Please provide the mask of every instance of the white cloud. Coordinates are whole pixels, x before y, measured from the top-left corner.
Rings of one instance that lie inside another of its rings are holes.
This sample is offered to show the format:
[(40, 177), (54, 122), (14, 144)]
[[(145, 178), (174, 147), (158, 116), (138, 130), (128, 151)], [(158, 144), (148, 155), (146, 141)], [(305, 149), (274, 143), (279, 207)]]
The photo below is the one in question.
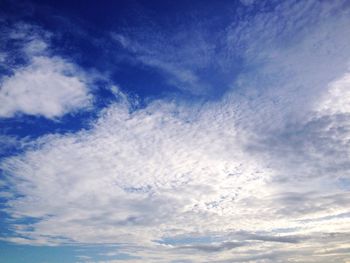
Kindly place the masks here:
[[(80, 242), (111, 242), (115, 240), (132, 240), (141, 242), (145, 231), (154, 232), (155, 237), (160, 238), (158, 222), (168, 222), (183, 231), (189, 226), (187, 221), (180, 223), (172, 212), (177, 211), (192, 220), (204, 213), (230, 216), (233, 211), (228, 204), (232, 201), (248, 195), (263, 177), (258, 176), (258, 164), (243, 155), (233, 131), (228, 124), (228, 132), (217, 132), (226, 125), (223, 118), (212, 124), (214, 128), (204, 119), (198, 123), (186, 123), (183, 119), (173, 115), (176, 109), (162, 104), (150, 105), (146, 110), (129, 114), (126, 109), (116, 106), (105, 112), (92, 131), (69, 136), (48, 137), (42, 149), (27, 152), (23, 160), (11, 159), (17, 163), (6, 162), (4, 169), (9, 169), (14, 178), (31, 177), (30, 182), (17, 185), (19, 191), (26, 195), (32, 195), (38, 201), (34, 204), (29, 200), (14, 201), (14, 216), (50, 217), (37, 226), (49, 235), (56, 234), (69, 237)], [(76, 231), (64, 234), (68, 229), (51, 228), (51, 221), (62, 220), (66, 226), (72, 225)], [(91, 233), (88, 229), (93, 217), (97, 222), (101, 220), (100, 233), (96, 233), (95, 227), (91, 226)], [(129, 226), (139, 232), (137, 236), (130, 235)], [(75, 211), (74, 215), (67, 212), (70, 203)], [(76, 225), (75, 221), (87, 220), (85, 224), (80, 226)], [(63, 214), (51, 217), (61, 210)], [(78, 230), (83, 226), (85, 231)], [(102, 195), (99, 189), (104, 189)], [(118, 225), (126, 227), (121, 229)], [(206, 224), (201, 218), (201, 223)]]
[(31, 40), (25, 45), (24, 50), (25, 53), (30, 56), (41, 55), (46, 52), (48, 47), (47, 43), (42, 40), (40, 38), (38, 39), (33, 39)]
[(324, 98), (320, 100), (317, 110), (322, 114), (332, 115), (337, 114), (346, 114), (350, 113), (350, 73), (348, 73), (339, 79), (331, 83), (329, 86), (328, 92), (324, 93)]
[[(92, 97), (89, 93), (88, 83), (91, 78), (73, 63), (60, 57), (50, 54), (50, 34), (35, 26), (21, 23), (18, 23), (4, 31), (9, 33), (7, 34), (1, 33), (0, 38), (4, 43), (16, 41), (18, 47), (15, 51), (7, 50), (3, 54), (4, 66), (11, 74), (2, 77), (0, 81), (0, 117), (5, 118), (13, 117), (17, 114), (39, 115), (48, 118), (56, 118), (68, 113), (91, 106)], [(21, 59), (25, 61), (24, 65), (17, 65), (13, 60), (20, 53)]]
[[(284, 249), (292, 253), (288, 244), (298, 234), (301, 242), (295, 239), (294, 251), (305, 251), (310, 254), (310, 243), (317, 249), (322, 248), (323, 237), (317, 237), (318, 233), (345, 232), (350, 218), (337, 216), (348, 211), (345, 204), (349, 202), (350, 196), (332, 185), (332, 176), (318, 178), (302, 177), (303, 184), (308, 180), (308, 185), (299, 186), (291, 172), (297, 169), (305, 173), (304, 163), (314, 169), (315, 162), (308, 159), (302, 163), (294, 163), (297, 167), (284, 167), (283, 171), (278, 164), (286, 164), (286, 159), (277, 155), (270, 157), (268, 149), (259, 152), (245, 148), (253, 143), (250, 131), (238, 127), (237, 107), (232, 99), (206, 105), (198, 111), (185, 106), (159, 101), (150, 105), (145, 109), (130, 113), (126, 104), (113, 105), (102, 114), (92, 130), (68, 135), (54, 135), (41, 138), (37, 146), (22, 156), (9, 158), (1, 166), (10, 175), (7, 179), (13, 182), (13, 191), (23, 196), (9, 202), (7, 212), (16, 218), (28, 217), (41, 218), (38, 222), (18, 228), (16, 233), (34, 240), (13, 241), (45, 244), (67, 242), (90, 243), (122, 243), (118, 251), (138, 256), (149, 262), (155, 261), (149, 254), (154, 253), (166, 263), (171, 259), (212, 260), (229, 259), (233, 248), (238, 258), (244, 259), (252, 247), (264, 257), (270, 257), (263, 251)], [(189, 245), (161, 246), (153, 241), (165, 237), (192, 236), (217, 236), (220, 242), (215, 241), (202, 245)], [(289, 182), (279, 182), (281, 170), (289, 176)], [(344, 239), (333, 241), (333, 237), (326, 238), (336, 248)], [(272, 235), (266, 237), (249, 234), (262, 231)], [(238, 240), (243, 242), (241, 247), (226, 245)], [(321, 218), (327, 222), (327, 227), (317, 221)], [(294, 157), (299, 152), (295, 149), (289, 152)], [(243, 229), (247, 234), (234, 233)], [(287, 147), (292, 143), (281, 140)], [(269, 142), (262, 147), (272, 147)], [(294, 229), (286, 233), (282, 229)], [(316, 144), (321, 138), (315, 138)], [(326, 193), (324, 184), (328, 184)]]
[(12, 117), (19, 113), (31, 115), (40, 115), (49, 118), (59, 117), (69, 112), (89, 106), (92, 98), (89, 92), (85, 78), (72, 64), (58, 57), (53, 57), (37, 56), (32, 59), (30, 65), (17, 69), (13, 75), (2, 79), (0, 91), (0, 117)]

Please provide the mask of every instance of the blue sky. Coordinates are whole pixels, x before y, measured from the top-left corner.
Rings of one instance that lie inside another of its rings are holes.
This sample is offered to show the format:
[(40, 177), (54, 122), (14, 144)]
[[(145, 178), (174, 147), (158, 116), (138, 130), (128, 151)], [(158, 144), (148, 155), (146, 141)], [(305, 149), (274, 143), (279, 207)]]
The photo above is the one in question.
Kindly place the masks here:
[(350, 262), (350, 150), (350, 6), (347, 0), (267, 1), (262, 0), (218, 1), (88, 1), (72, 3), (68, 1), (1, 1), (0, 7), (0, 262), (258, 262)]

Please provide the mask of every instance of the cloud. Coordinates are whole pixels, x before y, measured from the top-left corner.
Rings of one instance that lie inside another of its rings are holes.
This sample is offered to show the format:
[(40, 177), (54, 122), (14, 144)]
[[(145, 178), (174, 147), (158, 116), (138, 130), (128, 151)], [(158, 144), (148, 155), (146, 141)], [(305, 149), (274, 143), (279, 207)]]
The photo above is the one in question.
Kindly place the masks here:
[(200, 251), (209, 253), (212, 252), (219, 252), (225, 250), (230, 250), (244, 245), (244, 243), (236, 242), (225, 242), (220, 244), (204, 245), (190, 245), (179, 247), (177, 248), (182, 249), (198, 250)]
[(344, 114), (345, 115), (350, 112), (350, 106), (349, 108), (350, 100), (350, 73), (347, 73), (339, 79), (329, 84), (328, 92), (323, 95), (323, 99), (321, 99), (317, 108), (321, 115), (326, 115), (331, 116)]
[(40, 115), (49, 118), (59, 117), (69, 112), (88, 107), (91, 103), (92, 98), (87, 87), (86, 81), (83, 77), (79, 77), (76, 70), (73, 65), (57, 57), (47, 57), (39, 56), (32, 59), (32, 64), (16, 70), (13, 76), (3, 78), (0, 91), (0, 116), (8, 118), (14, 116), (19, 113), (31, 115)]
[[(4, 41), (19, 41), (21, 47), (17, 52), (21, 53), (26, 62), (21, 65), (10, 65), (8, 69), (10, 73), (2, 77), (0, 84), (0, 117), (5, 118), (15, 117), (18, 114), (23, 114), (41, 116), (52, 119), (56, 118), (68, 113), (91, 106), (92, 100), (88, 86), (90, 78), (78, 67), (72, 63), (58, 56), (51, 55), (46, 40), (48, 37), (38, 29), (32, 26), (24, 24), (19, 24), (24, 26), (20, 29), (16, 27), (9, 29), (11, 33), (7, 37)], [(5, 62), (7, 62), (6, 56), (11, 58), (11, 54), (5, 55)]]
[[(275, 165), (273, 171), (261, 162), (254, 151), (246, 151), (244, 145), (250, 139), (241, 136), (241, 132), (234, 122), (236, 117), (231, 108), (232, 102), (223, 105), (219, 102), (201, 108), (199, 112), (186, 106), (156, 101), (147, 108), (130, 113), (126, 104), (114, 105), (104, 111), (91, 130), (65, 135), (52, 135), (39, 139), (36, 146), (21, 156), (9, 158), (0, 167), (7, 173), (13, 192), (21, 196), (8, 202), (7, 212), (15, 218), (35, 217), (40, 220), (16, 230), (17, 234), (44, 244), (66, 242), (56, 237), (66, 237), (69, 242), (88, 243), (120, 243), (122, 252), (148, 258), (147, 254), (157, 246), (151, 241), (166, 236), (170, 237), (196, 232), (220, 236), (224, 239), (223, 244), (233, 244), (238, 239), (244, 242), (252, 242), (247, 246), (239, 246), (237, 253), (244, 254), (248, 247), (254, 246), (261, 250), (259, 241), (275, 248), (287, 244), (307, 245), (314, 233), (322, 231), (344, 231), (349, 218), (329, 217), (326, 222), (337, 222), (332, 228), (310, 221), (297, 221), (303, 219), (318, 218), (327, 215), (334, 215), (346, 210), (347, 195), (334, 188), (331, 193), (306, 194), (302, 188), (296, 193), (280, 193), (287, 187), (293, 187), (295, 177), (290, 177), (290, 182), (283, 187), (276, 181), (279, 169)], [(165, 254), (159, 258), (180, 257), (188, 258), (187, 248), (220, 253), (222, 258), (228, 257), (231, 246), (199, 245), (190, 244), (185, 248), (177, 247), (161, 249)], [(275, 231), (276, 228), (296, 228), (291, 234), (303, 236), (299, 238), (277, 231), (277, 235), (251, 234), (257, 231)], [(248, 234), (227, 236), (233, 229), (244, 229)], [(143, 248), (130, 249), (128, 244), (143, 244)], [(313, 185), (313, 190), (323, 190), (322, 186)], [(280, 158), (272, 163), (270, 159), (268, 165), (279, 164)], [(331, 179), (321, 179), (326, 183)], [(312, 166), (313, 162), (305, 161)], [(297, 169), (304, 167), (298, 164)]]
[[(196, 216), (202, 221), (201, 211), (210, 214), (221, 214), (231, 200), (247, 195), (251, 190), (248, 186), (241, 190), (243, 184), (252, 181), (262, 181), (256, 175), (254, 162), (245, 160), (238, 148), (228, 147), (228, 143), (236, 145), (236, 139), (228, 132), (224, 140), (220, 139), (216, 129), (212, 130), (205, 119), (199, 123), (188, 123), (173, 112), (180, 108), (157, 103), (130, 115), (124, 106), (114, 106), (105, 112), (93, 130), (67, 136), (58, 135), (40, 139), (44, 146), (38, 150), (28, 151), (22, 160), (9, 159), (2, 168), (10, 173), (13, 179), (28, 182), (23, 185), (16, 183), (16, 190), (27, 196), (34, 194), (37, 201), (34, 206), (29, 199), (13, 200), (14, 216), (26, 216), (48, 218), (37, 225), (47, 231), (64, 232), (68, 229), (49, 229), (50, 222), (58, 220), (66, 221), (65, 225), (72, 224), (77, 231), (70, 237), (81, 242), (111, 242), (116, 239), (125, 240), (142, 240), (143, 227), (150, 227), (157, 237), (158, 222), (173, 222), (176, 226), (178, 219), (174, 215), (175, 210), (194, 221)], [(134, 228), (140, 232), (137, 237), (129, 234), (128, 228)], [(101, 225), (100, 234), (94, 233), (95, 224)], [(80, 231), (77, 223), (84, 221), (84, 231)], [(216, 126), (221, 128), (225, 124), (225, 120), (219, 120)], [(75, 211), (73, 218), (67, 209), (70, 205)], [(239, 175), (244, 169), (248, 171), (244, 178)], [(58, 211), (63, 211), (61, 215), (51, 217)], [(84, 216), (86, 209), (93, 212)], [(99, 192), (101, 188), (105, 189), (104, 195)], [(52, 194), (57, 197), (53, 200), (49, 198)], [(182, 197), (176, 194), (182, 191)], [(38, 163), (45, 163), (44, 167)], [(208, 193), (203, 196), (202, 191)]]

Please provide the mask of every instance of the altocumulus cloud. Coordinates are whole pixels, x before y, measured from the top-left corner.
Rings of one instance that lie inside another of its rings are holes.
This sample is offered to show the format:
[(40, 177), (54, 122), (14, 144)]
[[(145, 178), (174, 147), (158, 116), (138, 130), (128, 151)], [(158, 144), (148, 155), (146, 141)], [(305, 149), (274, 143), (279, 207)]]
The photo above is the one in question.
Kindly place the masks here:
[[(226, 78), (228, 89), (220, 100), (190, 104), (185, 101), (166, 99), (154, 100), (141, 109), (134, 110), (133, 101), (120, 90), (113, 90), (121, 99), (102, 110), (89, 129), (67, 134), (49, 134), (36, 139), (24, 153), (4, 159), (0, 164), (5, 176), (3, 184), (7, 186), (3, 194), (9, 197), (4, 211), (12, 217), (14, 234), (3, 239), (22, 244), (56, 245), (69, 243), (86, 244), (118, 244), (116, 251), (131, 255), (134, 262), (209, 262), (347, 262), (350, 236), (349, 183), (350, 153), (349, 149), (350, 127), (349, 63), (350, 55), (349, 10), (345, 2), (331, 3), (285, 1), (272, 10), (228, 26), (220, 38), (222, 50), (212, 55), (211, 43), (204, 42), (202, 46), (207, 59), (191, 52), (192, 44), (185, 45), (177, 54), (193, 54), (193, 63), (188, 57), (182, 61), (168, 54), (154, 54), (149, 51), (155, 42), (140, 42), (143, 36), (112, 34), (113, 40), (136, 52), (134, 60), (167, 72), (172, 81), (179, 82), (188, 90), (202, 83), (201, 72), (197, 70), (201, 61), (209, 61), (239, 53), (248, 66), (234, 79)], [(16, 111), (53, 118), (87, 105), (90, 98), (84, 80), (84, 73), (71, 63), (56, 57), (44, 55), (32, 55), (31, 62), (3, 81), (2, 96), (10, 102), (1, 107), (2, 116), (12, 116)], [(43, 84), (51, 86), (54, 91), (59, 84), (60, 92), (51, 94), (46, 101)], [(156, 53), (175, 46), (160, 40)], [(27, 89), (20, 83), (30, 83), (24, 102), (20, 99)], [(20, 219), (35, 218), (33, 222), (21, 224)], [(241, 1), (250, 6), (255, 5), (255, 1)], [(224, 60), (228, 68), (233, 67), (228, 60)], [(192, 93), (203, 92), (201, 86)]]

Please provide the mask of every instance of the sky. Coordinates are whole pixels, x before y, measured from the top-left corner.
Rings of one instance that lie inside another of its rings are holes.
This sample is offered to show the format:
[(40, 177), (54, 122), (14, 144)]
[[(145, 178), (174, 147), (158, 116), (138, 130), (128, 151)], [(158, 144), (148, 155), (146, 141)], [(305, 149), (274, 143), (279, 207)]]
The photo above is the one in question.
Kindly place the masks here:
[(0, 4), (0, 262), (13, 263), (95, 262), (102, 263), (130, 262), (173, 263), (217, 262), (284, 263), (288, 262), (319, 263), (350, 263), (350, 2), (346, 0), (240, 0), (200, 1), (140, 0), (94, 1), (2, 0)]

